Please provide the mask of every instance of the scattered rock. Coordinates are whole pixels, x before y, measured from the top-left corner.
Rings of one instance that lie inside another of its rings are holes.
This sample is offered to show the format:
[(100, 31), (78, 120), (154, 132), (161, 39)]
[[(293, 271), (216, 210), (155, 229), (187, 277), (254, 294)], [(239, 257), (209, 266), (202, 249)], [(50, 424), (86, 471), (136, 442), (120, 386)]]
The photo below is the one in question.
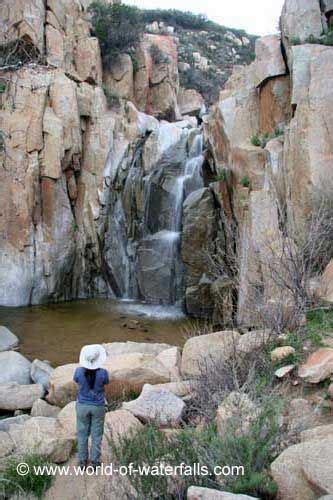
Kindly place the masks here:
[(161, 427), (170, 427), (178, 425), (180, 423), (185, 406), (184, 402), (179, 398), (170, 392), (165, 390), (155, 390), (147, 383), (143, 388), (141, 395), (135, 400), (123, 403), (122, 408), (131, 412), (135, 416), (145, 423), (150, 422), (154, 422)]
[(129, 411), (120, 409), (115, 411), (109, 412), (106, 414), (105, 421), (105, 434), (107, 438), (112, 438), (117, 444), (122, 437), (130, 438), (138, 432), (143, 431), (143, 426), (141, 422)]
[(254, 331), (250, 331), (240, 336), (239, 341), (237, 345), (237, 352), (244, 354), (248, 354), (249, 353), (257, 350), (263, 347), (267, 343), (269, 339), (271, 334), (269, 331), (261, 330)]
[(321, 424), (321, 417), (320, 413), (316, 407), (313, 407), (309, 401), (305, 399), (299, 398), (291, 400), (288, 406), (288, 413), (285, 419), (289, 432), (294, 433), (298, 433), (307, 429), (312, 428)]
[(0, 410), (6, 410), (13, 411), (19, 409), (28, 409), (32, 408), (33, 403), (38, 399), (44, 397), (44, 390), (42, 386), (38, 384), (27, 385), (20, 385), (16, 383), (10, 383), (8, 384), (0, 384)]
[(220, 491), (202, 487), (192, 486), (187, 489), (187, 500), (255, 500), (255, 497), (251, 497), (247, 495), (238, 494), (234, 494), (227, 492)]
[(63, 435), (61, 427), (56, 418), (38, 417), (32, 417), (21, 425), (12, 425), (8, 432), (15, 445), (14, 455), (19, 456), (23, 456), (28, 454), (37, 453), (46, 457), (56, 463), (61, 463), (68, 460), (74, 444), (74, 440)]
[(30, 371), (33, 382), (43, 385), (44, 389), (48, 391), (49, 385), (49, 380), (52, 373), (54, 369), (51, 367), (49, 363), (35, 359), (32, 363), (31, 367), (31, 371)]
[(0, 379), (0, 384), (4, 384), (12, 382), (15, 382), (19, 384), (31, 384), (30, 370), (31, 364), (24, 356), (17, 352), (13, 351), (5, 351), (0, 353), (0, 364), (1, 368)]
[(275, 371), (275, 376), (278, 378), (283, 378), (294, 370), (296, 365), (292, 364), (288, 365), (287, 365)]
[(228, 424), (231, 418), (233, 419), (233, 426), (235, 423), (235, 430), (238, 436), (247, 434), (251, 426), (259, 415), (260, 411), (247, 395), (237, 392), (232, 392), (227, 396), (219, 406), (217, 410), (216, 419), (219, 434), (223, 437), (228, 431)]
[(51, 405), (44, 400), (43, 399), (39, 399), (35, 401), (34, 401), (33, 405), (31, 409), (31, 416), (35, 417), (39, 416), (46, 417), (51, 417), (55, 418), (57, 416), (61, 409), (59, 407)]
[(190, 338), (185, 344), (182, 356), (182, 364), (181, 369), (183, 378), (192, 378), (199, 375), (202, 369), (207, 369), (210, 363), (213, 367), (216, 362), (219, 363), (229, 358), (234, 352), (237, 347), (240, 336), (238, 332), (232, 331), (223, 331)]
[(0, 432), (7, 432), (11, 426), (12, 425), (14, 424), (19, 425), (24, 423), (31, 417), (27, 414), (23, 414), (23, 415), (16, 416), (3, 419), (0, 420)]
[(293, 347), (289, 346), (283, 346), (281, 347), (275, 348), (271, 353), (271, 361), (274, 363), (279, 362), (291, 355), (295, 354), (295, 350)]
[(304, 364), (299, 367), (298, 373), (299, 377), (305, 380), (310, 383), (318, 383), (330, 377), (333, 373), (333, 348), (321, 348), (311, 355)]
[(13, 349), (18, 346), (19, 342), (19, 340), (9, 329), (4, 326), (0, 326), (0, 351), (7, 351)]
[(278, 496), (286, 500), (313, 500), (318, 498), (318, 492), (323, 495), (333, 493), (333, 437), (328, 437), (325, 439), (307, 441), (291, 447), (286, 450), (272, 463), (271, 468), (273, 479), (277, 482), (279, 490)]

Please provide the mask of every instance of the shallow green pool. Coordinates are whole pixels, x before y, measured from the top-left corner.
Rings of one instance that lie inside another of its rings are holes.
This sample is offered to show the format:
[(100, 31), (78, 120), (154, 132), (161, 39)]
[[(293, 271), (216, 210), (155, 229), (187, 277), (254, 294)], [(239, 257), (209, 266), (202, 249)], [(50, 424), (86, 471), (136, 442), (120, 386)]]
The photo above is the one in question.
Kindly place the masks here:
[(162, 342), (181, 346), (184, 342), (183, 328), (190, 322), (176, 307), (151, 306), (129, 301), (117, 301), (97, 299), (68, 302), (57, 304), (19, 308), (6, 308), (0, 307), (0, 324), (5, 325), (20, 338), (21, 344), (19, 350), (30, 359), (38, 358), (48, 360), (55, 366), (67, 363), (76, 362), (81, 348), (85, 344), (117, 341)]

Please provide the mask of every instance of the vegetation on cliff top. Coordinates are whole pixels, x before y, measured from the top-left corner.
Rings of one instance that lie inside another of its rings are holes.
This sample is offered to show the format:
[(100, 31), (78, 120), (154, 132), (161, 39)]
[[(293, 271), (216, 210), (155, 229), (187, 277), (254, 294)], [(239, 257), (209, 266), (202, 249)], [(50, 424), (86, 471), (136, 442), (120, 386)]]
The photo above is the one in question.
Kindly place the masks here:
[(167, 27), (174, 28), (174, 35), (179, 39), (178, 56), (181, 86), (185, 88), (193, 88), (200, 92), (210, 104), (218, 98), (219, 90), (229, 77), (235, 64), (247, 64), (253, 61), (255, 36), (247, 35), (245, 31), (227, 28), (208, 19), (204, 16), (177, 10), (164, 10), (160, 9), (144, 10), (122, 4), (109, 5), (97, 0), (89, 8), (94, 33), (100, 41), (103, 63), (105, 67), (109, 68), (120, 53), (134, 54), (136, 48), (146, 29), (149, 31), (149, 23), (157, 23), (157, 34), (169, 34)]

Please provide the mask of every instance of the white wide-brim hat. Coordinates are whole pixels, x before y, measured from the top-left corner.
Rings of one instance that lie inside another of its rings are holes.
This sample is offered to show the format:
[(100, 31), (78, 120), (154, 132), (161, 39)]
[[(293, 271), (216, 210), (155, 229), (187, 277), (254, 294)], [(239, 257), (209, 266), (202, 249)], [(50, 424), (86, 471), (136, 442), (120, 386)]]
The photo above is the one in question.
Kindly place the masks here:
[(81, 366), (85, 368), (94, 370), (100, 368), (104, 363), (107, 357), (106, 352), (103, 346), (98, 344), (93, 345), (86, 345), (81, 349), (79, 362)]

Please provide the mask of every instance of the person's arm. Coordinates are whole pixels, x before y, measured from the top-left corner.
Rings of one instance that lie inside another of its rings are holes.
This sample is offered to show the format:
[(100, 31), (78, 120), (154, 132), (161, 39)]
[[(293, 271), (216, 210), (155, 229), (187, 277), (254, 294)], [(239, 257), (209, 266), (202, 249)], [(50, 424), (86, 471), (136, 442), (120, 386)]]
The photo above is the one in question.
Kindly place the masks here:
[(74, 373), (73, 380), (73, 381), (77, 383), (79, 382), (78, 377), (78, 371), (77, 367)]

